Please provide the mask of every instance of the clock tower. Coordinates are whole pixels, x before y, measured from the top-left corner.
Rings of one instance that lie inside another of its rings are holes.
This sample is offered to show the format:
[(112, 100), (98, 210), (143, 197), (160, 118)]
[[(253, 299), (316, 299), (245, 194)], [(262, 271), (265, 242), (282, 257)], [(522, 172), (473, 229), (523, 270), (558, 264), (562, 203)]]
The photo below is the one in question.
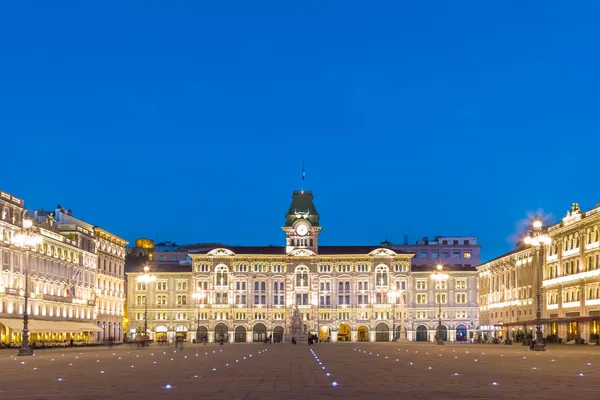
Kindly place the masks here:
[(286, 235), (286, 254), (296, 249), (308, 249), (318, 254), (318, 236), (322, 228), (319, 224), (320, 217), (313, 202), (313, 195), (311, 191), (302, 190), (293, 192), (291, 204), (286, 215), (286, 224), (282, 228)]

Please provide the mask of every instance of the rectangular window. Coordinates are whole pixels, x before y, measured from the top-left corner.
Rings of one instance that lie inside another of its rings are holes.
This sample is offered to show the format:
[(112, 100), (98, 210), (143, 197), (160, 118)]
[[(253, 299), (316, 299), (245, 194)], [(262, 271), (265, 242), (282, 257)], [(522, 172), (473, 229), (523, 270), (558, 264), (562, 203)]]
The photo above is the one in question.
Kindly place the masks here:
[(157, 295), (156, 298), (156, 304), (159, 305), (166, 305), (167, 303), (167, 295)]
[(369, 296), (367, 295), (358, 295), (358, 304), (361, 305), (368, 305), (369, 301)]
[(463, 257), (467, 259), (471, 258), (471, 253), (470, 251), (466, 251), (463, 253)]
[(416, 283), (416, 289), (419, 290), (426, 290), (427, 288), (427, 281), (425, 280), (417, 280)]
[(431, 254), (431, 258), (437, 258), (439, 257), (439, 253), (437, 251), (433, 251)]
[(185, 295), (177, 295), (177, 305), (186, 305), (187, 303), (187, 296)]
[(146, 303), (146, 296), (144, 295), (138, 295), (136, 298), (136, 305), (145, 305)]
[(464, 245), (470, 245), (470, 240), (466, 239), (465, 241), (464, 239)]
[(460, 293), (456, 294), (456, 303), (461, 304), (463, 304), (467, 303), (467, 295), (464, 293)]
[(447, 281), (436, 281), (436, 285), (435, 286), (437, 290), (446, 290), (447, 288)]
[(425, 251), (421, 251), (419, 254), (419, 258), (427, 258), (427, 252)]
[(467, 285), (467, 282), (464, 280), (457, 280), (456, 283), (456, 289), (466, 289)]
[(454, 251), (452, 254), (452, 258), (460, 258), (461, 256), (461, 255), (460, 251)]
[(417, 294), (416, 296), (416, 300), (417, 304), (426, 304), (427, 302), (427, 295), (425, 294)]
[(436, 295), (436, 304), (439, 304), (440, 302), (440, 294), (441, 296), (441, 302), (442, 304), (446, 304), (447, 302), (447, 294), (445, 293), (439, 293), (437, 294)]
[(299, 305), (308, 305), (308, 294), (304, 293), (305, 294), (299, 293), (297, 294), (296, 295), (296, 304)]
[(442, 252), (442, 258), (449, 258), (450, 256), (449, 252)]

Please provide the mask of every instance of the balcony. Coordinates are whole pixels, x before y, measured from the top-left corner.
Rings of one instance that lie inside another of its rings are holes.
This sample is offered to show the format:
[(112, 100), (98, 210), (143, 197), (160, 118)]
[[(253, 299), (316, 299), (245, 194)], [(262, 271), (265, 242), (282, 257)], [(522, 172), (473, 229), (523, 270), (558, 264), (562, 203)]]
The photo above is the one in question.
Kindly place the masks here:
[(73, 303), (73, 298), (69, 297), (55, 296), (56, 295), (43, 294), (42, 296), (43, 300), (59, 302), (68, 303)]

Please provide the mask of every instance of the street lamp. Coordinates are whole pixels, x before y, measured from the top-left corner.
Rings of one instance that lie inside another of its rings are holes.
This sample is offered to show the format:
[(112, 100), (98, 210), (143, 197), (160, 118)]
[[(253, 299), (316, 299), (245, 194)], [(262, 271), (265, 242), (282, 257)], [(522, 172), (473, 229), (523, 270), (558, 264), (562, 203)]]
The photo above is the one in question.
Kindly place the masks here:
[(149, 284), (150, 283), (156, 280), (156, 276), (149, 274), (149, 267), (144, 265), (144, 275), (139, 275), (136, 279), (137, 281), (145, 284), (146, 288), (146, 298), (144, 303), (145, 307), (144, 320), (144, 341), (147, 341), (148, 337), (148, 329), (147, 324), (148, 320), (147, 315), (148, 310)]
[(203, 300), (206, 296), (205, 292), (203, 291), (199, 291), (201, 292), (196, 292), (192, 294), (192, 296), (197, 302), (197, 323), (196, 338), (196, 342), (199, 342), (199, 330), (200, 324), (199, 313), (200, 305), (203, 301)]
[(29, 254), (30, 250), (36, 249), (38, 244), (42, 243), (42, 238), (32, 231), (33, 222), (28, 219), (23, 219), (23, 231), (17, 234), (13, 237), (12, 244), (13, 244), (24, 249), (26, 253), (25, 274), (24, 308), (23, 317), (22, 343), (17, 356), (33, 356), (33, 351), (29, 346), (28, 313), (28, 299), (30, 295), (28, 282), (29, 262)]
[(438, 298), (439, 306), (439, 320), (437, 332), (437, 345), (441, 345), (445, 344), (442, 338), (442, 314), (441, 310), (442, 306), (442, 283), (448, 279), (448, 274), (443, 273), (443, 265), (436, 265), (436, 271), (432, 274), (432, 278), (438, 282), (439, 288), (439, 300)]
[(550, 244), (552, 241), (550, 237), (542, 232), (543, 224), (540, 218), (536, 217), (532, 224), (533, 229), (528, 231), (526, 237), (524, 238), (524, 242), (529, 245), (535, 246), (536, 250), (536, 257), (539, 264), (535, 269), (536, 294), (536, 335), (535, 344), (532, 348), (533, 351), (546, 351), (543, 336), (541, 324), (541, 284), (540, 280), (543, 263), (542, 259), (543, 255), (543, 247)]

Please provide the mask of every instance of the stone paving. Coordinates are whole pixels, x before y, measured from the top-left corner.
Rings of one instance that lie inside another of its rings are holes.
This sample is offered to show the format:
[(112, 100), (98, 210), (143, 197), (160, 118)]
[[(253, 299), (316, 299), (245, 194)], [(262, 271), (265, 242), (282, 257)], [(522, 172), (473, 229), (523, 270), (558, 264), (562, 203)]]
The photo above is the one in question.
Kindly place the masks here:
[(0, 399), (147, 399), (162, 398), (195, 399), (318, 399), (335, 398), (352, 399), (401, 398), (405, 399), (474, 398), (564, 399), (570, 397), (589, 399), (600, 397), (600, 346), (573, 346), (565, 345), (550, 347), (547, 352), (531, 352), (523, 346), (484, 345), (466, 344), (437, 346), (433, 344), (399, 343), (330, 343), (311, 346), (284, 344), (265, 345), (261, 344), (187, 345), (183, 350), (156, 345), (138, 350), (129, 347), (39, 350), (34, 357), (16, 358), (14, 350), (0, 350)]

